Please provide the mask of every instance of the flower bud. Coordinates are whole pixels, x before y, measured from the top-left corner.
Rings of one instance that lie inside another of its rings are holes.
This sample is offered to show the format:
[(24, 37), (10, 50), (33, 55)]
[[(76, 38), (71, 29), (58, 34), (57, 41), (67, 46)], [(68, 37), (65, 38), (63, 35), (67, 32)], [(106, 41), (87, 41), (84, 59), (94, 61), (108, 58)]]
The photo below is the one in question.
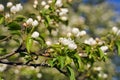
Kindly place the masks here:
[(48, 3), (51, 4), (52, 2), (52, 0), (48, 0)]
[(9, 8), (13, 6), (13, 3), (12, 2), (8, 2), (7, 5), (8, 9)]
[(17, 11), (16, 6), (12, 6), (10, 9), (10, 12), (15, 14)]
[(68, 48), (72, 50), (76, 49), (77, 47), (77, 45), (73, 43), (72, 43), (68, 45)]
[(31, 25), (33, 23), (33, 19), (31, 18), (30, 18), (25, 22), (29, 25)]
[(76, 35), (79, 33), (79, 29), (77, 28), (73, 28), (72, 31), (73, 34)]
[(42, 6), (45, 6), (46, 4), (45, 0), (44, 2), (43, 0), (41, 3)]
[(34, 20), (32, 24), (32, 26), (37, 26), (39, 24), (37, 20)]
[(108, 50), (108, 46), (101, 46), (100, 49), (104, 52)]
[(112, 29), (113, 32), (116, 33), (117, 33), (118, 29), (115, 25)]
[(49, 9), (50, 6), (49, 5), (45, 5), (44, 8), (45, 9)]
[(36, 38), (39, 37), (39, 33), (36, 31), (34, 32), (33, 32), (31, 36), (32, 38)]
[(0, 6), (0, 12), (4, 11), (4, 7), (1, 3)]
[(55, 4), (57, 7), (62, 7), (63, 3), (62, 5), (62, 0), (57, 0)]

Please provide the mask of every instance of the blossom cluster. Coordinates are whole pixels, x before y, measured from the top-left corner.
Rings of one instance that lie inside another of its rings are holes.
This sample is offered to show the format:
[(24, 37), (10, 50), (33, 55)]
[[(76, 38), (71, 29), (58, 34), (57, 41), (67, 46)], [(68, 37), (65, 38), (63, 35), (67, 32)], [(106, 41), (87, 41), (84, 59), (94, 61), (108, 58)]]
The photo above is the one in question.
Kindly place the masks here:
[(59, 38), (59, 42), (64, 45), (68, 46), (69, 49), (73, 50), (77, 48), (77, 46), (74, 41), (70, 38), (66, 39), (68, 38)]
[(28, 18), (30, 19), (26, 20), (26, 24), (28, 25), (37, 26), (39, 24), (37, 20), (33, 20), (32, 18)]
[(73, 35), (75, 35), (77, 37), (86, 35), (86, 31), (85, 30), (79, 31), (79, 29), (77, 28), (73, 28), (72, 31)]
[(120, 33), (120, 31), (115, 25), (112, 29), (113, 33), (117, 35), (119, 35)]

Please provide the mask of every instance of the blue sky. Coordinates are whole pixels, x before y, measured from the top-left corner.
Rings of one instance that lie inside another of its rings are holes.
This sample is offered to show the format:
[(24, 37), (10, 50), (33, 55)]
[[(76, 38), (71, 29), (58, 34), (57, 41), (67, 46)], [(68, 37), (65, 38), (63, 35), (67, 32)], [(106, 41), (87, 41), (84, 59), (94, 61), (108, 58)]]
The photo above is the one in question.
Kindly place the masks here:
[(114, 5), (115, 8), (114, 8), (116, 12), (118, 12), (119, 15), (120, 13), (120, 0), (107, 0), (107, 3), (108, 1), (110, 5)]

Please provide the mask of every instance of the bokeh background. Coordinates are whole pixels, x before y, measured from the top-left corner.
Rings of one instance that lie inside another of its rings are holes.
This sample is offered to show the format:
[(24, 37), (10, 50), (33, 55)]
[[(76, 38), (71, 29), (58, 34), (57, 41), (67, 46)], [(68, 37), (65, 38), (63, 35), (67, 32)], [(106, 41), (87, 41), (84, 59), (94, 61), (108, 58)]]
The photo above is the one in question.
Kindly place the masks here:
[[(119, 27), (120, 25), (120, 0), (73, 0), (71, 4), (70, 2), (70, 8), (69, 6), (70, 12), (70, 25), (73, 26), (78, 27), (81, 29), (86, 29), (86, 30), (92, 37), (96, 37), (99, 35), (103, 35), (109, 31), (111, 27), (115, 26)], [(0, 76), (5, 77), (7, 78), (4, 80), (67, 80), (67, 78), (63, 75), (59, 73), (56, 69), (52, 69), (48, 68), (47, 69), (41, 68), (36, 68), (36, 69), (32, 67), (27, 68), (26, 66), (22, 67), (22, 69), (21, 66), (14, 67), (16, 66), (10, 66), (2, 65), (2, 68), (1, 68), (0, 69)], [(120, 57), (115, 53), (114, 55), (110, 55), (110, 62), (108, 62), (105, 64), (102, 63), (101, 65), (110, 73), (108, 74), (111, 74), (108, 79), (109, 80), (120, 80)], [(30, 11), (32, 12), (31, 8), (28, 6), (32, 5), (33, 0), (0, 0), (0, 5), (1, 3), (5, 5), (9, 1), (16, 3), (22, 2), (21, 3), (25, 6), (25, 10), (27, 11), (23, 11), (23, 15), (24, 14), (28, 11)], [(2, 70), (3, 67), (6, 70)], [(0, 47), (2, 47), (1, 44), (0, 42)], [(2, 32), (0, 28), (0, 33)], [(97, 65), (100, 63), (96, 64)], [(11, 44), (13, 44), (12, 42)], [(12, 68), (13, 67), (15, 68)]]

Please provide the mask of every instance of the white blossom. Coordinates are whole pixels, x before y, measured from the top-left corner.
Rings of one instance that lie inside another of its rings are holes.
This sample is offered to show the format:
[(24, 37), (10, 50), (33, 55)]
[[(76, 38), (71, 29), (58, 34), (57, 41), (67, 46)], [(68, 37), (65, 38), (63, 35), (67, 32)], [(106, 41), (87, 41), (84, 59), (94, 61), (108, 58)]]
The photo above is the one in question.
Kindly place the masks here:
[(2, 4), (0, 4), (0, 12), (4, 11), (4, 5)]
[(25, 22), (29, 25), (31, 25), (33, 23), (33, 19), (31, 18), (30, 18)]
[(45, 42), (47, 43), (46, 44), (49, 46), (53, 43), (49, 40)]
[(0, 72), (3, 72), (7, 67), (7, 65), (5, 64), (0, 64)]
[(34, 0), (34, 4), (37, 5), (38, 5), (38, 0)]
[(101, 71), (102, 69), (102, 67), (94, 67), (93, 69), (97, 71)]
[(73, 43), (72, 43), (68, 45), (68, 48), (72, 50), (76, 49), (77, 47), (77, 45)]
[(109, 76), (105, 73), (99, 73), (98, 76), (103, 78), (107, 78)]
[(21, 72), (17, 69), (15, 69), (14, 72), (15, 74), (19, 74), (17, 73)]
[(40, 21), (41, 20), (41, 16), (37, 16), (37, 20)]
[(8, 13), (6, 13), (5, 16), (6, 19), (10, 17), (10, 14)]
[(86, 31), (82, 30), (84, 31), (77, 32), (79, 33), (76, 35), (77, 37), (86, 35)]
[(7, 2), (7, 7), (9, 8), (13, 6), (13, 3), (11, 2)]
[(48, 3), (51, 4), (52, 2), (52, 0), (48, 0)]
[(44, 2), (43, 0), (41, 3), (42, 6), (45, 6), (46, 4), (45, 0)]
[(33, 8), (37, 8), (37, 5), (33, 4)]
[(73, 40), (71, 40), (71, 38), (66, 39), (68, 38), (59, 38), (59, 42), (64, 45), (68, 46), (69, 49), (73, 50), (77, 48), (77, 46)]
[(60, 38), (59, 41), (64, 45), (69, 45), (70, 44), (70, 40), (65, 38)]
[(67, 37), (73, 36), (71, 35), (73, 34), (69, 32), (68, 34), (67, 32)]
[(108, 50), (108, 46), (101, 46), (100, 49), (104, 52)]
[(61, 18), (60, 16), (61, 20), (66, 21), (68, 20), (67, 16), (61, 16)]
[(60, 10), (59, 15), (62, 16), (67, 14), (68, 13), (68, 9), (66, 8), (60, 8)]
[(39, 24), (37, 20), (35, 20), (32, 22), (32, 26), (37, 26)]
[(16, 5), (16, 10), (17, 12), (22, 10), (23, 9), (23, 5), (22, 7), (21, 3), (17, 4)]
[(15, 14), (17, 11), (16, 6), (12, 6), (10, 9), (10, 12)]
[(79, 33), (79, 29), (77, 28), (73, 28), (72, 31), (73, 34), (76, 35)]
[(50, 6), (49, 5), (45, 5), (44, 8), (45, 9), (49, 9)]
[(55, 4), (57, 7), (62, 7), (63, 3), (62, 4), (62, 0), (57, 0)]
[(89, 39), (84, 41), (85, 44), (92, 45), (96, 45), (97, 44), (96, 40), (92, 39), (94, 38), (89, 38)]
[(34, 31), (31, 36), (32, 38), (36, 38), (39, 37), (39, 32), (35, 31)]
[(39, 72), (37, 75), (37, 78), (41, 78), (42, 76), (41, 72), (40, 74)]
[(120, 35), (120, 30), (118, 30), (117, 33), (117, 35)]
[(113, 32), (116, 33), (118, 32), (118, 29), (115, 25), (112, 29)]

